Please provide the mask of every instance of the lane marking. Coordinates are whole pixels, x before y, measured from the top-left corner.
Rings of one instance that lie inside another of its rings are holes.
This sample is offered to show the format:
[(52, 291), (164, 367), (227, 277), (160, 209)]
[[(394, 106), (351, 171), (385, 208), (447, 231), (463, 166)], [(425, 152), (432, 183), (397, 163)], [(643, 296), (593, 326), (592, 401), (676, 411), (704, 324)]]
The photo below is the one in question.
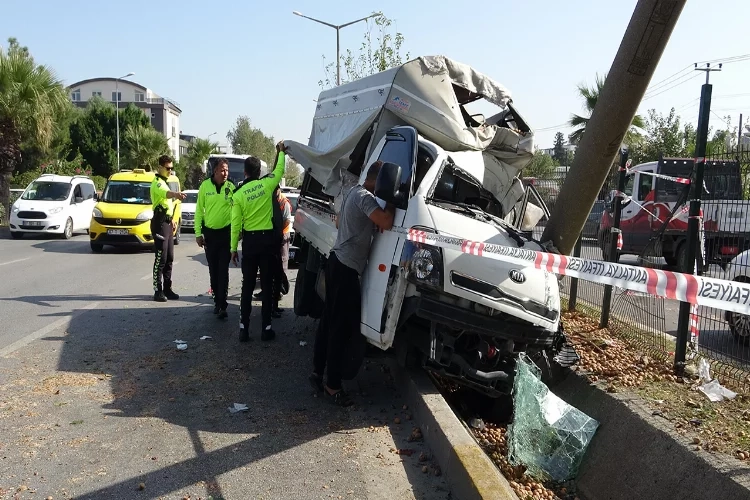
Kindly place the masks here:
[(25, 257), (27, 258), (18, 259), (2, 263), (0, 263), (0, 266), (2, 266), (16, 263), (25, 261), (30, 259), (30, 257)]
[(70, 322), (75, 317), (88, 310), (96, 308), (99, 304), (99, 302), (93, 302), (80, 309), (74, 311), (67, 316), (61, 318), (40, 329), (25, 336), (0, 350), (0, 357), (6, 357), (19, 349), (44, 336), (58, 328)]

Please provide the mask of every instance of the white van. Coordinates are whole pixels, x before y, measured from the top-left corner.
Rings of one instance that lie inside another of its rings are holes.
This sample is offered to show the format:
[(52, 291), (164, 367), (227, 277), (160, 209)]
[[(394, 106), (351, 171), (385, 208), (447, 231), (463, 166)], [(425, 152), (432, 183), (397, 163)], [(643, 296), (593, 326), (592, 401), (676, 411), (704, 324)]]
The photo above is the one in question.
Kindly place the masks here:
[(77, 231), (88, 231), (95, 202), (96, 189), (92, 180), (86, 176), (62, 176), (51, 174), (44, 174), (30, 184), (11, 206), (10, 223), (10, 231), (13, 238), (22, 238), (24, 233), (60, 234), (67, 240)]

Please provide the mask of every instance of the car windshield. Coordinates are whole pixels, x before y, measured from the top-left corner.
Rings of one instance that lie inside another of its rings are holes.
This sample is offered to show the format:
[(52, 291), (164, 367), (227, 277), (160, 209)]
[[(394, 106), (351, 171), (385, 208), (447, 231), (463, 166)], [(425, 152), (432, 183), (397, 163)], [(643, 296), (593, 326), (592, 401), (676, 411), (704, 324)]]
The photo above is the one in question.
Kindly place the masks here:
[(445, 202), (475, 207), (491, 215), (501, 218), (503, 217), (503, 209), (501, 204), (490, 191), (485, 188), (479, 181), (452, 163), (446, 164), (434, 189), (432, 201), (439, 202)]
[(150, 193), (151, 182), (135, 181), (117, 181), (109, 181), (102, 196), (102, 201), (113, 203), (141, 204), (146, 205), (151, 204)]
[(183, 201), (183, 203), (193, 204), (197, 204), (197, 201), (198, 193), (186, 193), (186, 197)]
[(49, 201), (66, 201), (70, 193), (71, 187), (71, 183), (44, 181), (34, 181), (24, 192), (20, 198), (24, 200)]

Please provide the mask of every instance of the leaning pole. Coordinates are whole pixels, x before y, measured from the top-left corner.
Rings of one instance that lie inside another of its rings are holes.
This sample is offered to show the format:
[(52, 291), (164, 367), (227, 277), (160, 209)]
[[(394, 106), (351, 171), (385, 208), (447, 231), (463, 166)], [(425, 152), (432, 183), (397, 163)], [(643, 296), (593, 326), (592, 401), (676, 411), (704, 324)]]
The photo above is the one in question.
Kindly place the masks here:
[(557, 199), (554, 210), (543, 234), (542, 241), (551, 243), (563, 254), (569, 254), (572, 250), (607, 176), (613, 161), (642, 99), (686, 1), (682, 0), (639, 0), (637, 4), (580, 143), (570, 169)]

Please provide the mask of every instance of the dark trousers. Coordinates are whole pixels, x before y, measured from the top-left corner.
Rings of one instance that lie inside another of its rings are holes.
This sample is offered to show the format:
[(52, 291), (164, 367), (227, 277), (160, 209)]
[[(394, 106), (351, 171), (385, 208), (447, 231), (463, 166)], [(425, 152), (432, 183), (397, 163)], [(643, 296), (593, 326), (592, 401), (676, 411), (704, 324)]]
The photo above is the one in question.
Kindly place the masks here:
[(240, 305), (241, 328), (249, 328), (249, 321), (252, 305), (252, 297), (259, 270), (262, 290), (262, 307), (261, 311), (262, 321), (262, 326), (264, 330), (271, 325), (274, 253), (276, 252), (277, 241), (272, 231), (260, 231), (258, 232), (245, 232), (243, 237), (242, 250), (242, 289)]
[(323, 315), (319, 323), (314, 346), (314, 370), (318, 375), (322, 375), (327, 367), (327, 386), (333, 390), (341, 389), (342, 366), (346, 345), (350, 336), (360, 334), (361, 304), (361, 293), (359, 275), (355, 270), (341, 263), (332, 251), (327, 261), (325, 269), (325, 303)]
[(227, 300), (229, 280), (229, 266), (231, 258), (230, 243), (231, 245), (231, 225), (221, 229), (204, 228), (203, 230), (205, 251), (208, 264), (210, 279), (210, 285), (214, 295), (214, 303), (221, 309), (226, 309), (228, 305)]
[(166, 290), (171, 290), (172, 284), (172, 269), (174, 257), (174, 243), (172, 233), (171, 221), (165, 220), (152, 220), (151, 229), (154, 240), (154, 244), (155, 258), (153, 268), (153, 287), (155, 292), (162, 292)]
[(288, 254), (288, 235), (285, 235), (277, 252), (274, 256), (274, 260), (273, 264), (275, 272), (274, 271), (273, 288), (273, 304), (274, 310), (278, 310), (278, 305), (281, 299), (282, 291), (284, 287), (288, 288), (288, 280), (287, 282), (285, 272), (287, 268)]

